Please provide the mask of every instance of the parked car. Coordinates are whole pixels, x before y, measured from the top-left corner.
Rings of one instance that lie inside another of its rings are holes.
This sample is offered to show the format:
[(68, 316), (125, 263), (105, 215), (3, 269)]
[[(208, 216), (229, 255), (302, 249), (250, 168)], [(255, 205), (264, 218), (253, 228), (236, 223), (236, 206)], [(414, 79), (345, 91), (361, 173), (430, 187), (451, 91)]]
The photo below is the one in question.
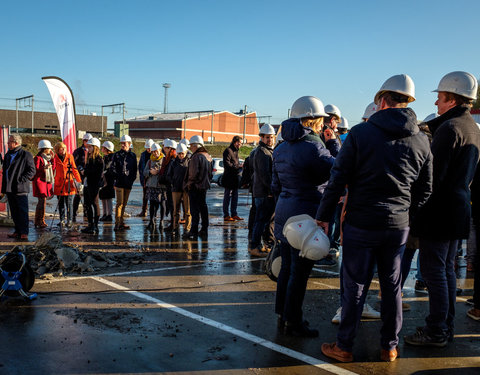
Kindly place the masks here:
[(223, 175), (224, 169), (223, 162), (223, 158), (213, 158), (212, 169), (212, 182), (214, 182), (218, 184), (219, 178)]

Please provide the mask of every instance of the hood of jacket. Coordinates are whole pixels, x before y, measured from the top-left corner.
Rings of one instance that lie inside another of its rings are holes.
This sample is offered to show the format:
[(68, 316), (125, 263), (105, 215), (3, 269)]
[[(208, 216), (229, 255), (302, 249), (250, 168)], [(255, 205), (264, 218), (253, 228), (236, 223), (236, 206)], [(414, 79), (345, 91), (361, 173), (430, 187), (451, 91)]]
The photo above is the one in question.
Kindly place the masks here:
[(213, 160), (211, 156), (208, 152), (205, 147), (201, 146), (193, 153), (196, 154), (202, 154), (210, 163)]
[(436, 131), (439, 127), (441, 125), (445, 122), (453, 118), (461, 116), (470, 111), (470, 107), (463, 105), (459, 105), (452, 108), (443, 114), (427, 122), (426, 123), (433, 136)]
[(300, 139), (304, 137), (309, 134), (313, 133), (313, 130), (309, 128), (302, 125), (300, 119), (289, 119), (282, 122), (282, 128), (281, 133), (283, 140), (292, 142)]
[(417, 118), (415, 112), (410, 108), (389, 108), (378, 111), (369, 118), (368, 122), (398, 139), (412, 136), (420, 132), (420, 130), (417, 124)]

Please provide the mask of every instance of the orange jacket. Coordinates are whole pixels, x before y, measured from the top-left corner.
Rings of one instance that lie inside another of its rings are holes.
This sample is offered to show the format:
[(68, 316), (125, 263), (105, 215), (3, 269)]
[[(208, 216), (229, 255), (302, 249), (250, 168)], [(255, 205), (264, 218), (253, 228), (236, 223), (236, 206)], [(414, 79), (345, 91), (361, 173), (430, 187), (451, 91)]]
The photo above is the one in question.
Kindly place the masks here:
[[(55, 179), (54, 186), (54, 195), (58, 195), (63, 196), (72, 195), (76, 194), (76, 189), (73, 180), (74, 178), (77, 182), (81, 182), (81, 178), (76, 166), (72, 155), (67, 153), (63, 162), (60, 159), (56, 153), (54, 160)], [(67, 180), (67, 173), (69, 163), (71, 166), (71, 170), (74, 176), (69, 175)]]

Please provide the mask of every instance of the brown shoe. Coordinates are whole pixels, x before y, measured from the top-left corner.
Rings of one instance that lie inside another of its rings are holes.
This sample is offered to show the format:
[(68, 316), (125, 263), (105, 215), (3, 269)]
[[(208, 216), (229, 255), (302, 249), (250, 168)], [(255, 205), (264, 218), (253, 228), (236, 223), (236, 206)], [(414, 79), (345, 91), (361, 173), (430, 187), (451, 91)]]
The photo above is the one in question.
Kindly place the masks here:
[(407, 303), (402, 302), (402, 311), (410, 311), (411, 309), (411, 305)]
[(345, 351), (339, 348), (336, 344), (337, 343), (323, 343), (321, 347), (321, 350), (324, 355), (330, 358), (332, 358), (338, 361), (343, 362), (352, 362), (353, 360), (353, 356), (352, 352)]
[(146, 211), (143, 211), (141, 212), (136, 216), (139, 217), (146, 217)]
[(235, 221), (235, 219), (229, 216), (225, 216), (227, 217), (224, 217), (224, 221)]
[(469, 310), (466, 312), (467, 316), (477, 321), (480, 321), (480, 309), (473, 308)]
[(267, 253), (261, 252), (258, 248), (248, 249), (249, 254), (254, 257), (266, 257)]
[(28, 235), (26, 234), (20, 234), (18, 237), (19, 240), (28, 240)]
[(398, 356), (398, 347), (390, 350), (381, 349), (381, 353), (380, 357), (382, 361), (388, 362), (392, 362), (395, 361)]
[(18, 233), (14, 232), (12, 233), (7, 234), (7, 237), (10, 238), (19, 238), (19, 237)]
[(236, 215), (232, 217), (233, 220), (240, 221), (244, 220), (244, 219)]
[(129, 230), (130, 228), (131, 227), (125, 224), (121, 224), (119, 228), (121, 229), (119, 230)]

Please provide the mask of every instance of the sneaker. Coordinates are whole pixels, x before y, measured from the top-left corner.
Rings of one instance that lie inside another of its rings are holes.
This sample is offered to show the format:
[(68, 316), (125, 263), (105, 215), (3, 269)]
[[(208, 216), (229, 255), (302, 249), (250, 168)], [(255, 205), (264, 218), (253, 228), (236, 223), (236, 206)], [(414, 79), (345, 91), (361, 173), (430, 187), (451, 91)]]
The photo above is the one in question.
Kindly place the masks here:
[(236, 215), (231, 218), (234, 220), (238, 221), (242, 221), (245, 220), (237, 215)]
[(468, 299), (464, 302), (468, 305), (474, 306), (474, 302), (473, 298), (469, 298), (471, 299)]
[(381, 353), (380, 357), (382, 361), (388, 362), (392, 362), (395, 361), (398, 356), (398, 347), (389, 350), (381, 349)]
[(425, 282), (424, 281), (416, 280), (415, 285), (415, 290), (420, 291), (427, 291), (427, 286)]
[(447, 345), (447, 339), (446, 335), (429, 335), (426, 331), (424, 327), (418, 327), (416, 332), (413, 334), (404, 336), (404, 340), (407, 344), (415, 346), (423, 346), (444, 347)]
[(467, 314), (466, 312), (467, 316), (474, 320), (479, 321), (480, 321), (480, 309), (473, 308), (469, 310), (468, 309)]
[(330, 358), (332, 358), (338, 361), (343, 362), (352, 362), (353, 360), (353, 356), (352, 352), (345, 351), (339, 348), (336, 344), (337, 343), (323, 343), (321, 347), (321, 350), (324, 355)]
[(336, 265), (337, 263), (337, 262), (330, 254), (316, 262), (317, 265), (322, 266), (332, 267)]
[(336, 313), (332, 319), (331, 322), (334, 324), (340, 324), (341, 320), (341, 317), (342, 307), (339, 307), (336, 312)]
[(227, 216), (225, 218), (224, 216), (224, 221), (228, 221), (227, 222), (231, 221), (235, 221), (235, 219), (231, 218), (233, 217)]
[(337, 258), (338, 258), (340, 254), (340, 250), (337, 248), (330, 248), (329, 253), (332, 257)]
[(309, 328), (308, 323), (304, 321), (305, 322), (303, 322), (299, 324), (293, 324), (289, 322), (285, 322), (285, 334), (290, 336), (301, 337), (318, 337), (319, 333), (318, 330)]
[(18, 238), (19, 236), (20, 235), (16, 232), (11, 233), (7, 234), (7, 237), (10, 238)]
[(367, 303), (365, 303), (363, 307), (363, 309), (361, 317), (365, 319), (380, 319), (381, 315), (381, 313), (380, 312), (376, 310)]

